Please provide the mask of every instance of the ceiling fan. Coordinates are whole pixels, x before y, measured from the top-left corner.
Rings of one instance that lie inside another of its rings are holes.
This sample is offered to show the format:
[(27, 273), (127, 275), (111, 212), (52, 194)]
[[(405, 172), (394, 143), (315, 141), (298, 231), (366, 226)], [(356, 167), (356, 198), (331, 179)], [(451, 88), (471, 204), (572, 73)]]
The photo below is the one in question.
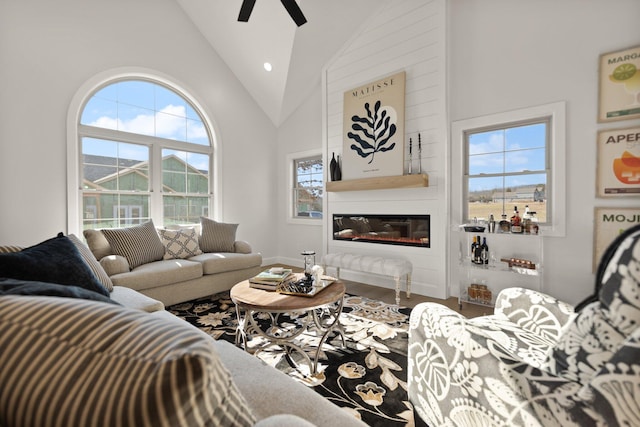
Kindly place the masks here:
[[(295, 0), (281, 0), (281, 2), (295, 23), (299, 27), (307, 22), (305, 17)], [(238, 17), (238, 21), (243, 22), (248, 22), (250, 16), (254, 7), (256, 0), (244, 0)]]

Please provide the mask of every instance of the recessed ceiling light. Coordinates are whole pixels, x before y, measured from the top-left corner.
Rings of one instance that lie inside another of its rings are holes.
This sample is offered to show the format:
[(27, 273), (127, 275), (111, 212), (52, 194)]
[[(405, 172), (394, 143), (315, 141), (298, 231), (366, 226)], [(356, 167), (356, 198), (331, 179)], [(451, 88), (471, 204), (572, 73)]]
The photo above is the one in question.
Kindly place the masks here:
[(265, 70), (269, 72), (272, 70), (272, 64), (268, 62), (265, 62), (263, 65)]

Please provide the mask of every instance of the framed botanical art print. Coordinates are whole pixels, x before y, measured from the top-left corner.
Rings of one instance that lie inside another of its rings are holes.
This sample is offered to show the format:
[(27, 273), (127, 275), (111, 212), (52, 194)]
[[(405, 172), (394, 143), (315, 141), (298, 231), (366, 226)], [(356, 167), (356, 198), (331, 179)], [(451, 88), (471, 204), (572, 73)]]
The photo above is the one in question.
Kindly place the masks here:
[(616, 237), (627, 229), (637, 224), (640, 224), (640, 208), (595, 208), (594, 223), (593, 271), (595, 272), (599, 262), (606, 249)]
[(598, 122), (606, 122), (636, 118), (640, 117), (640, 46), (601, 55), (599, 69), (599, 109)]
[(346, 180), (351, 179), (403, 175), (404, 167), (404, 129), (405, 71), (398, 73), (344, 92), (342, 178)]
[(640, 127), (606, 130), (598, 132), (597, 145), (597, 197), (620, 196), (640, 196)]

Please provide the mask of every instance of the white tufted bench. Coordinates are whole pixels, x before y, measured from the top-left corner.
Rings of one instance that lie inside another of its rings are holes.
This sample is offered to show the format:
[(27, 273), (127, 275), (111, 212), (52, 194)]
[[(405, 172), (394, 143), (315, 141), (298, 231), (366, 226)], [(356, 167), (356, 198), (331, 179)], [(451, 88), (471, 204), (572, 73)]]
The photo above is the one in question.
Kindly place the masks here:
[(400, 279), (406, 275), (406, 296), (410, 299), (411, 289), (411, 285), (412, 263), (406, 260), (395, 259), (371, 256), (357, 255), (346, 253), (335, 253), (333, 254), (326, 254), (323, 258), (323, 266), (326, 272), (327, 267), (335, 267), (337, 277), (339, 278), (341, 268), (349, 270), (365, 272), (393, 277), (395, 281), (396, 299), (396, 304), (399, 305), (400, 299)]

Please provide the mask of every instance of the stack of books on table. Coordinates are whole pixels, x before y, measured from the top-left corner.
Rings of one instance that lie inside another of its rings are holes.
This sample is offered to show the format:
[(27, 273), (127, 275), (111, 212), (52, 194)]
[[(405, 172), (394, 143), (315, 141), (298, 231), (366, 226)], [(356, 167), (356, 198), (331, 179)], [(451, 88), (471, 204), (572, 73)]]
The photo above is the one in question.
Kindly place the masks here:
[(274, 267), (260, 273), (257, 275), (249, 279), (250, 287), (264, 290), (275, 291), (277, 287), (290, 277), (294, 275), (291, 269), (280, 267)]

